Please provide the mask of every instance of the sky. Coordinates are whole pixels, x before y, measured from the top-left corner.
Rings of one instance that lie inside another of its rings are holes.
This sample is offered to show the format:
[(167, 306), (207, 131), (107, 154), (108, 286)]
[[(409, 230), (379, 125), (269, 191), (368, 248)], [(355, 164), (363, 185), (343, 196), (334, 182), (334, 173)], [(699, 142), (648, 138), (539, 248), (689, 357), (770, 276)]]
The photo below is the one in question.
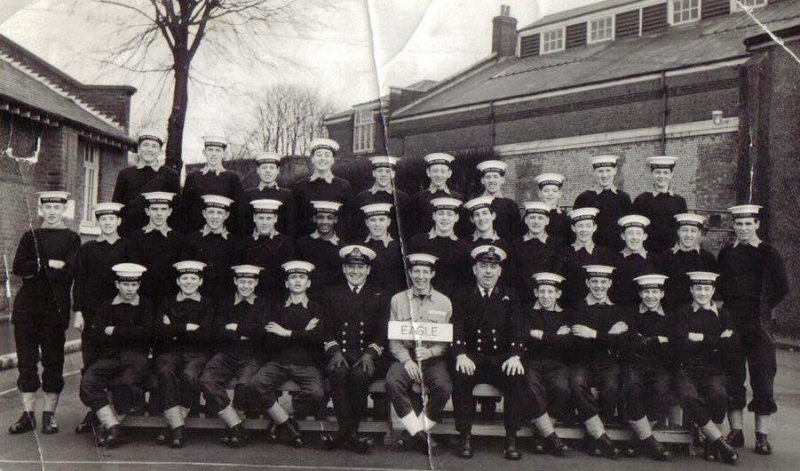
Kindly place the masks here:
[[(306, 9), (300, 25), (275, 24), (254, 33), (255, 55), (230, 47), (223, 61), (213, 48), (202, 46), (192, 66), (195, 80), (190, 86), (190, 102), (184, 138), (184, 158), (188, 163), (201, 158), (201, 135), (223, 133), (231, 134), (249, 126), (256, 97), (274, 83), (294, 83), (315, 89), (338, 110), (375, 99), (393, 86), (405, 86), (424, 79), (441, 80), (491, 55), (492, 18), (499, 14), (501, 4), (510, 6), (520, 28), (547, 14), (595, 2), (589, 0), (321, 0), (328, 6)], [(131, 134), (135, 134), (143, 125), (165, 129), (171, 96), (171, 76), (133, 72), (106, 63), (108, 46), (119, 40), (121, 24), (130, 24), (132, 18), (124, 10), (106, 5), (98, 6), (87, 0), (0, 0), (0, 32), (82, 82), (96, 84), (128, 84), (139, 89), (132, 102)]]

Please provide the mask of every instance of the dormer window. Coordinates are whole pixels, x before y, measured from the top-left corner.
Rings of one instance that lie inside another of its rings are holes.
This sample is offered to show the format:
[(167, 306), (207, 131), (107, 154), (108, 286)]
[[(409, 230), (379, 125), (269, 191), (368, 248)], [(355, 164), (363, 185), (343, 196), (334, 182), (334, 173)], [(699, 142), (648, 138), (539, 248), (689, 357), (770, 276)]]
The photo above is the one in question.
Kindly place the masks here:
[(671, 25), (676, 25), (688, 23), (700, 20), (701, 0), (669, 0), (669, 17)]
[(590, 44), (604, 41), (613, 40), (614, 32), (614, 27), (613, 16), (604, 16), (606, 17), (597, 18), (589, 21), (589, 26), (588, 43)]
[(541, 54), (545, 54), (565, 50), (564, 35), (564, 28), (553, 29), (542, 32), (541, 47)]

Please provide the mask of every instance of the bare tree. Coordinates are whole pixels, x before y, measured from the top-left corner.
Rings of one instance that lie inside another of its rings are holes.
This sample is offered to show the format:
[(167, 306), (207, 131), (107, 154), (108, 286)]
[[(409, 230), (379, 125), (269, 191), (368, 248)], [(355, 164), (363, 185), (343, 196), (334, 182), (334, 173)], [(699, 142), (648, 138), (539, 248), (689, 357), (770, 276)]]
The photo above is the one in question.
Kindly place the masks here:
[(255, 97), (256, 105), (251, 118), (254, 122), (250, 130), (242, 137), (232, 153), (235, 158), (247, 158), (254, 150), (271, 150), (286, 156), (304, 154), (311, 139), (325, 136), (326, 132), (323, 122), (324, 116), (333, 113), (333, 105), (322, 98), (320, 93), (310, 88), (292, 84), (278, 84), (268, 88)]
[[(330, 3), (323, 0), (94, 0), (98, 3), (124, 9), (137, 19), (126, 23), (125, 31), (120, 32), (121, 41), (109, 49), (109, 62), (132, 71), (172, 73), (174, 84), (171, 109), (167, 125), (168, 139), (166, 150), (166, 164), (178, 170), (182, 167), (182, 148), (184, 127), (189, 103), (189, 82), (198, 78), (191, 73), (193, 61), (202, 45), (211, 50), (216, 59), (231, 61), (235, 59), (265, 60), (258, 42), (273, 25), (301, 25), (308, 17), (307, 13), (316, 8), (330, 8)], [(159, 59), (159, 55), (151, 53), (166, 46), (169, 52), (169, 60)]]

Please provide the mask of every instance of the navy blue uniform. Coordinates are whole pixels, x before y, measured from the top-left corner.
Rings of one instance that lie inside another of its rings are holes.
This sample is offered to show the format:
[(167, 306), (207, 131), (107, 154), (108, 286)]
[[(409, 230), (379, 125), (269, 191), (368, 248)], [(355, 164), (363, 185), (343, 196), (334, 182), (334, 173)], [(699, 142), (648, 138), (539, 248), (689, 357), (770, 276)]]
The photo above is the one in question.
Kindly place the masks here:
[[(126, 237), (130, 236), (133, 232), (142, 228), (147, 224), (149, 219), (145, 211), (147, 203), (141, 194), (151, 192), (169, 192), (179, 196), (181, 189), (179, 175), (173, 169), (166, 166), (159, 167), (158, 172), (148, 165), (141, 168), (133, 166), (124, 169), (118, 174), (111, 201), (125, 205), (120, 212), (122, 222), (118, 231), (121, 236)], [(177, 227), (181, 220), (179, 210), (174, 210), (168, 221), (170, 227)], [(173, 202), (173, 208), (179, 208), (177, 197)]]
[(617, 224), (618, 220), (623, 216), (631, 214), (632, 204), (630, 196), (619, 188), (615, 191), (604, 189), (599, 193), (594, 190), (588, 190), (582, 193), (577, 197), (573, 206), (574, 209), (588, 207), (596, 208), (600, 211), (596, 217), (597, 229), (594, 236), (595, 242), (616, 252), (624, 248), (624, 243), (620, 237), (620, 231)]
[(201, 196), (212, 194), (230, 198), (233, 202), (229, 209), (230, 214), (224, 225), (236, 235), (242, 235), (244, 231), (244, 216), (246, 209), (243, 205), (248, 203), (244, 198), (244, 194), (239, 174), (227, 170), (217, 174), (213, 171), (208, 171), (204, 174), (201, 169), (190, 173), (186, 178), (181, 199), (181, 214), (183, 218), (182, 230), (186, 235), (201, 229), (205, 223), (202, 213), (205, 206)]
[(678, 223), (674, 216), (687, 212), (687, 204), (684, 198), (671, 192), (665, 192), (654, 195), (652, 191), (647, 191), (637, 196), (633, 202), (632, 214), (637, 214), (647, 217), (650, 221), (648, 228), (648, 238), (643, 244), (649, 252), (658, 253), (673, 247), (678, 239), (677, 235)]

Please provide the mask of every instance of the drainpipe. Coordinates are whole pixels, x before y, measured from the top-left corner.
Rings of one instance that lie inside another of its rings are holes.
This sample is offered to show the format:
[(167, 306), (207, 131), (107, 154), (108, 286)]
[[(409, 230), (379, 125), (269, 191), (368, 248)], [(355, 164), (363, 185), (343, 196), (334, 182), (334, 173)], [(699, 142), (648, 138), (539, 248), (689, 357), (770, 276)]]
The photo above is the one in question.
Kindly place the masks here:
[(661, 155), (666, 155), (666, 136), (667, 118), (669, 113), (668, 106), (668, 91), (666, 81), (666, 71), (662, 71), (661, 74), (662, 102), (662, 116), (661, 139)]
[(493, 153), (496, 137), (496, 126), (494, 106), (493, 100), (490, 104), (490, 111), (491, 133), (491, 148)]

